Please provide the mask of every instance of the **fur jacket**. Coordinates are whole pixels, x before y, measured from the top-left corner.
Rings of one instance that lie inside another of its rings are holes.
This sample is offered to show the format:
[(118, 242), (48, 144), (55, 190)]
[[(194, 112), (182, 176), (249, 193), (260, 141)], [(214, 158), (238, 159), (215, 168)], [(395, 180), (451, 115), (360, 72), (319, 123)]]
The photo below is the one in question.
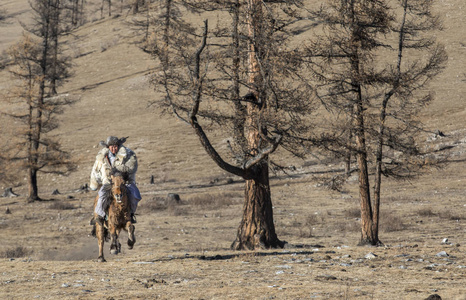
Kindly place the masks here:
[[(93, 166), (91, 171), (90, 182), (90, 189), (97, 190), (101, 185), (110, 184), (110, 174), (112, 167), (109, 160), (108, 156), (109, 150), (108, 148), (102, 148), (96, 156), (96, 160)], [(136, 154), (130, 149), (123, 146), (121, 146), (116, 154), (116, 158), (114, 162), (113, 167), (122, 172), (128, 172), (129, 178), (129, 183), (135, 183), (135, 176), (137, 171), (138, 165)]]

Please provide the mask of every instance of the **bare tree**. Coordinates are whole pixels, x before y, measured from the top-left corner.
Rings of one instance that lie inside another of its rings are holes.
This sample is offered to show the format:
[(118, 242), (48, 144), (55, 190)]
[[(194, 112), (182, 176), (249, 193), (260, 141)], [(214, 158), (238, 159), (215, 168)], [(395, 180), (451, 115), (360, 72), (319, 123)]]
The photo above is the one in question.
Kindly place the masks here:
[(83, 24), (84, 20), (84, 5), (85, 1), (83, 0), (69, 0), (62, 3), (63, 7), (63, 13), (65, 16), (66, 20), (68, 20), (72, 27), (76, 27)]
[(104, 16), (104, 8), (105, 4), (107, 4), (108, 10), (108, 16), (111, 16), (112, 10), (112, 1), (110, 0), (102, 0), (101, 3), (101, 9), (100, 7), (101, 13), (101, 18), (105, 17)]
[[(325, 147), (346, 156), (349, 150), (356, 157), (359, 177), (359, 190), (361, 209), (361, 244), (377, 245), (381, 243), (378, 234), (379, 216), (382, 175), (405, 178), (415, 175), (425, 165), (422, 159), (424, 154), (415, 139), (423, 132), (422, 126), (417, 119), (419, 110), (432, 100), (432, 95), (426, 91), (428, 82), (445, 67), (446, 55), (442, 47), (435, 43), (432, 32), (439, 29), (438, 19), (430, 12), (431, 0), (401, 0), (399, 8), (390, 9), (383, 1), (345, 0), (343, 1), (328, 1), (328, 5), (319, 12), (319, 17), (323, 20), (325, 35), (315, 39), (309, 46), (305, 56), (309, 58), (309, 68), (319, 83), (318, 94), (322, 102), (335, 115), (335, 132), (328, 138)], [(372, 195), (370, 185), (370, 166), (374, 167), (374, 189)], [(348, 130), (355, 139), (348, 142)]]
[(9, 50), (13, 63), (9, 71), (18, 81), (20, 85), (16, 88), (11, 90), (10, 99), (20, 107), (24, 109), (21, 113), (9, 113), (8, 115), (22, 122), (25, 126), (18, 129), (18, 135), (14, 137), (16, 150), (10, 159), (14, 161), (20, 161), (23, 168), (27, 170), (28, 185), (29, 189), (27, 198), (28, 202), (39, 200), (37, 175), (37, 171), (65, 174), (73, 170), (74, 165), (70, 159), (68, 153), (62, 150), (59, 142), (49, 137), (48, 133), (59, 126), (56, 115), (62, 112), (64, 107), (74, 102), (65, 96), (56, 95), (56, 88), (68, 75), (69, 62), (67, 58), (61, 57), (58, 44), (58, 29), (53, 27), (60, 25), (57, 18), (59, 14), (56, 10), (60, 9), (59, 0), (48, 0), (31, 3), (34, 13), (34, 24), (27, 29), (33, 36), (25, 34), (21, 40)]
[[(270, 156), (280, 147), (302, 156), (300, 141), (297, 137), (307, 133), (309, 128), (303, 118), (309, 117), (313, 109), (306, 84), (302, 86), (293, 69), (298, 67), (293, 50), (287, 47), (287, 42), (291, 35), (285, 28), (293, 18), (280, 8), (291, 9), (292, 5), (268, 3), (259, 0), (227, 1), (220, 4), (204, 3), (191, 3), (191, 7), (199, 9), (221, 9), (231, 15), (231, 23), (218, 22), (210, 34), (206, 20), (201, 34), (188, 26), (176, 31), (173, 14), (168, 13), (170, 6), (166, 6), (163, 38), (152, 46), (153, 52), (162, 65), (154, 80), (155, 88), (165, 95), (157, 104), (165, 111), (172, 113), (193, 128), (206, 152), (221, 169), (245, 179), (245, 196), (242, 220), (235, 240), (232, 245), (233, 249), (247, 249), (281, 247), (285, 244), (279, 240), (275, 231), (269, 177)], [(230, 153), (218, 153), (203, 128), (212, 125), (227, 138)], [(175, 1), (166, 0), (167, 4)]]

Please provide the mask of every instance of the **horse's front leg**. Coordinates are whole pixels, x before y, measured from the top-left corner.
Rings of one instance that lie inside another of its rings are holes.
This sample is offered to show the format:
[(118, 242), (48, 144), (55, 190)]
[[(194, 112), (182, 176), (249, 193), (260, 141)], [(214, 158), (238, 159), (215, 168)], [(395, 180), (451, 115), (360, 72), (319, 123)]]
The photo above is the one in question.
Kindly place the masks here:
[(98, 240), (99, 253), (98, 262), (106, 262), (105, 258), (104, 257), (104, 246), (105, 236), (104, 227), (99, 225), (100, 224), (96, 224), (96, 233)]
[(121, 245), (118, 240), (119, 232), (120, 234), (120, 229), (117, 229), (113, 228), (113, 229), (111, 232), (111, 240), (110, 253), (114, 255), (117, 255), (121, 250)]
[(126, 229), (128, 233), (128, 242), (127, 240), (128, 248), (131, 249), (132, 249), (136, 241), (135, 234), (135, 229), (134, 225), (130, 222), (127, 222), (126, 225)]

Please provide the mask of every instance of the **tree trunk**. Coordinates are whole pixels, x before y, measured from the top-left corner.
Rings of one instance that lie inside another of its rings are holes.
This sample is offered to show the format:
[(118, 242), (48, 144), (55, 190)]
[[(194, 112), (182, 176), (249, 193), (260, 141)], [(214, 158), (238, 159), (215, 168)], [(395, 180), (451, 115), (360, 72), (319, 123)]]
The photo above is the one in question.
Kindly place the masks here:
[(56, 85), (58, 68), (58, 43), (60, 20), (60, 0), (55, 0), (51, 7), (52, 11), (53, 11), (52, 15), (52, 19), (50, 24), (51, 28), (51, 37), (52, 43), (51, 47), (52, 55), (52, 60), (53, 61), (49, 62), (51, 71), (50, 82), (50, 95), (57, 95)]
[(237, 236), (231, 247), (235, 250), (246, 250), (276, 248), (284, 246), (284, 242), (280, 241), (276, 234), (273, 219), (273, 213), (270, 189), (268, 169), (268, 165), (265, 163), (260, 166), (256, 166), (259, 170), (256, 178), (250, 180), (246, 180), (245, 193), (245, 197), (242, 220), (238, 229)]
[[(345, 159), (345, 175), (348, 179), (351, 174), (351, 162), (352, 154), (350, 148), (347, 152)], [(348, 146), (351, 147), (353, 136), (351, 129), (350, 130), (348, 134), (348, 138), (347, 143), (348, 141)]]
[(29, 168), (28, 177), (28, 193), (27, 202), (30, 203), (41, 199), (38, 197), (37, 178), (37, 172), (38, 171), (33, 168)]
[(360, 54), (359, 50), (361, 39), (361, 34), (355, 18), (355, 10), (358, 9), (352, 1), (350, 11), (352, 21), (355, 22), (352, 26), (351, 39), (351, 54), (350, 58), (351, 70), (351, 85), (355, 92), (354, 117), (354, 132), (356, 144), (356, 155), (359, 173), (359, 188), (361, 215), (361, 239), (358, 245), (376, 245), (379, 243), (378, 236), (378, 231), (374, 231), (373, 220), (373, 214), (370, 193), (370, 187), (368, 171), (367, 152), (364, 111), (365, 111), (363, 95), (360, 81), (362, 77), (360, 67)]
[(139, 11), (139, 0), (133, 0), (132, 9), (132, 14), (137, 14)]
[[(273, 213), (270, 189), (268, 167), (268, 158), (264, 158), (257, 165), (253, 166), (253, 179), (246, 179), (245, 194), (245, 200), (243, 210), (243, 217), (238, 230), (237, 239), (232, 243), (232, 248), (238, 250), (243, 249), (247, 249), (283, 247), (284, 243), (277, 238), (273, 221)], [(259, 60), (263, 57), (261, 47), (266, 45), (261, 45), (260, 38), (263, 33), (261, 29), (262, 15), (262, 4), (261, 0), (248, 0), (248, 11), (247, 16), (248, 34), (249, 38), (248, 77), (249, 90), (255, 97), (256, 103), (247, 103), (246, 132), (246, 137), (250, 154), (254, 156), (261, 147), (261, 129), (259, 124), (260, 111), (266, 107), (264, 102), (266, 98), (262, 85), (263, 79), (261, 73)]]
[(367, 244), (376, 245), (378, 241), (377, 231), (373, 231), (373, 215), (370, 194), (369, 175), (368, 177), (367, 157), (364, 128), (364, 120), (362, 108), (362, 104), (358, 104), (356, 119), (356, 140), (357, 154), (356, 154), (359, 173), (359, 189), (361, 212), (361, 239), (359, 244), (363, 245)]

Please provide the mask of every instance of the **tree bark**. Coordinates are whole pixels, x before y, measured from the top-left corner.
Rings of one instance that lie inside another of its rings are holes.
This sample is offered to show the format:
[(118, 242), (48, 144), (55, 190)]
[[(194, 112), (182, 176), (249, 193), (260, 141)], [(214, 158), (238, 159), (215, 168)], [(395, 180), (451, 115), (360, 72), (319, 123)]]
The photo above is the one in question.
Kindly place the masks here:
[(377, 231), (374, 231), (373, 222), (373, 214), (370, 195), (370, 190), (367, 161), (367, 155), (364, 128), (364, 118), (362, 108), (362, 104), (357, 104), (356, 121), (356, 140), (357, 154), (356, 154), (359, 173), (359, 189), (361, 212), (361, 239), (359, 244), (362, 245), (369, 244), (374, 245), (378, 244), (378, 240)]
[(283, 247), (284, 243), (277, 238), (273, 221), (273, 213), (270, 189), (268, 169), (268, 164), (265, 163), (256, 167), (258, 173), (256, 178), (250, 180), (246, 180), (245, 191), (245, 199), (243, 207), (243, 215), (242, 220), (238, 229), (236, 240), (232, 244), (232, 249), (237, 250), (244, 250), (263, 249)]
[(37, 170), (31, 168), (29, 169), (28, 178), (28, 193), (27, 202), (30, 203), (41, 199), (38, 197), (37, 178)]
[[(253, 178), (246, 180), (245, 193), (245, 200), (243, 210), (243, 216), (238, 231), (236, 240), (232, 243), (232, 248), (237, 250), (246, 249), (268, 248), (283, 247), (284, 243), (279, 240), (275, 232), (269, 180), (268, 165), (268, 156), (265, 156), (260, 162), (253, 166)], [(248, 28), (248, 40), (249, 48), (248, 65), (249, 79), (248, 77), (249, 90), (256, 98), (256, 103), (247, 103), (246, 132), (246, 138), (250, 152), (253, 156), (258, 154), (258, 152), (261, 147), (261, 129), (259, 123), (260, 111), (266, 107), (264, 102), (265, 96), (265, 92), (262, 86), (263, 79), (260, 68), (260, 60), (262, 57), (261, 45), (260, 38), (263, 32), (261, 32), (262, 10), (262, 2), (259, 0), (248, 0), (247, 24)]]

